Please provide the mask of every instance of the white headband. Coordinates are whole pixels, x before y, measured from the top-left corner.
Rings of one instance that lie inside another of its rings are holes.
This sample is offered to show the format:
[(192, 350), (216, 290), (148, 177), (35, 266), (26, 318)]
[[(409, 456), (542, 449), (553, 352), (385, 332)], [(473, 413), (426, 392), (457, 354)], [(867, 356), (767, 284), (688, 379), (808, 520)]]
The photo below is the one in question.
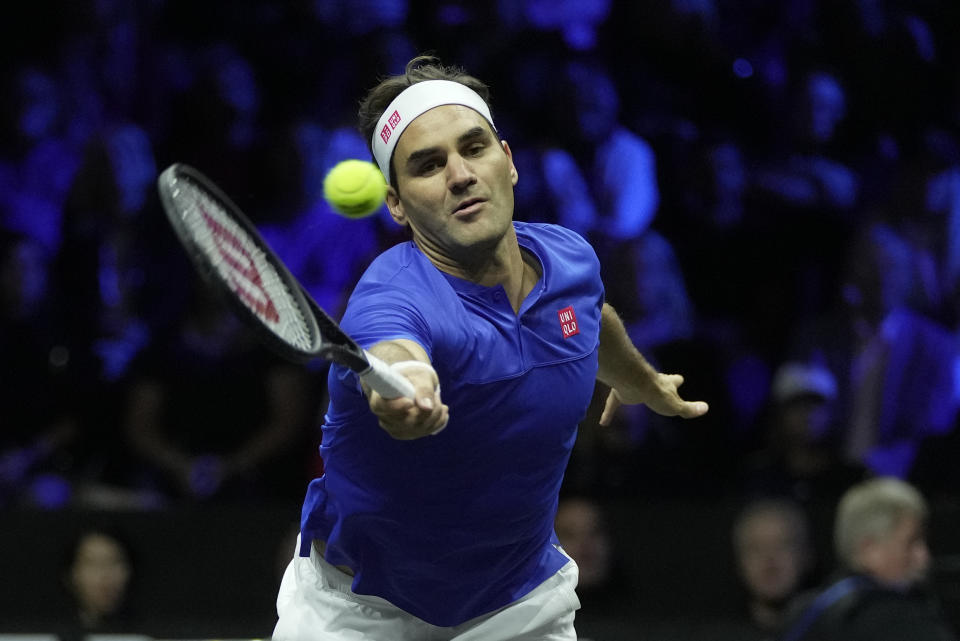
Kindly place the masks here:
[(489, 108), (483, 99), (475, 92), (461, 83), (445, 80), (428, 80), (413, 84), (400, 93), (390, 104), (379, 119), (371, 141), (374, 157), (386, 179), (390, 181), (390, 161), (398, 140), (406, 127), (415, 119), (427, 111), (438, 106), (454, 104), (466, 106), (473, 109), (483, 115), (495, 131)]

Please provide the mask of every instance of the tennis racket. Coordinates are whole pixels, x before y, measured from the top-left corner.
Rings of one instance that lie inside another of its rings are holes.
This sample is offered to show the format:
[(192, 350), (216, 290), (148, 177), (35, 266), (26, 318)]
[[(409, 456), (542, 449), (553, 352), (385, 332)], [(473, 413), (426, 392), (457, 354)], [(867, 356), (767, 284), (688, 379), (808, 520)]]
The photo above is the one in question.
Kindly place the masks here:
[(381, 360), (359, 347), (308, 294), (241, 211), (214, 183), (194, 168), (176, 162), (158, 176), (158, 190), (167, 217), (187, 253), (202, 276), (224, 295), (238, 316), (253, 328), (264, 343), (289, 360), (301, 363), (320, 358), (340, 364), (356, 372), (363, 381), (385, 398), (414, 397), (416, 392), (410, 382)]

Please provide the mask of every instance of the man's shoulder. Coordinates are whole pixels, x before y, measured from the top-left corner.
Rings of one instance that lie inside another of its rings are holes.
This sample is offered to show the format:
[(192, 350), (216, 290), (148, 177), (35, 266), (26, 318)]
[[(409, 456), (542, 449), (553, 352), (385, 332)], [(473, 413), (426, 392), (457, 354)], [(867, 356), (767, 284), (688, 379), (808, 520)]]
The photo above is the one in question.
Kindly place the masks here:
[(358, 288), (382, 285), (388, 285), (395, 288), (403, 288), (408, 285), (419, 290), (425, 279), (438, 277), (439, 272), (415, 245), (412, 241), (406, 241), (393, 246), (385, 250), (373, 259), (358, 280)]
[[(905, 593), (883, 587), (869, 580), (864, 579), (855, 583), (853, 588), (826, 605), (806, 634), (799, 637), (805, 641), (831, 641), (838, 639), (853, 641), (861, 639), (873, 641), (901, 641), (906, 638), (915, 641), (956, 641), (933, 602), (918, 592)], [(795, 602), (800, 606), (791, 608), (795, 622), (809, 612), (817, 597), (821, 597), (826, 591), (809, 593)], [(839, 580), (830, 587), (840, 585)]]
[(558, 248), (588, 250), (592, 253), (592, 246), (582, 235), (568, 228), (552, 223), (514, 221), (514, 226), (520, 245), (535, 243), (549, 250)]
[(360, 308), (391, 306), (402, 308), (409, 308), (423, 301), (426, 305), (435, 298), (438, 285), (442, 285), (442, 277), (433, 265), (410, 243), (401, 243), (386, 250), (373, 259), (358, 280), (351, 293), (347, 305), (347, 312), (355, 312)]
[(525, 236), (537, 237), (541, 236), (554, 237), (569, 237), (574, 236), (583, 240), (582, 236), (570, 229), (555, 223), (524, 221), (514, 221), (513, 224), (515, 229), (520, 237)]
[(392, 270), (401, 268), (407, 266), (412, 263), (415, 257), (415, 245), (410, 241), (406, 241), (394, 245), (384, 250), (373, 258), (364, 275), (372, 270)]
[(865, 590), (850, 610), (845, 624), (852, 631), (856, 631), (858, 638), (883, 640), (908, 639), (915, 641), (954, 641), (955, 637), (949, 630), (936, 605), (928, 596), (918, 592), (905, 593), (894, 590), (882, 589)]

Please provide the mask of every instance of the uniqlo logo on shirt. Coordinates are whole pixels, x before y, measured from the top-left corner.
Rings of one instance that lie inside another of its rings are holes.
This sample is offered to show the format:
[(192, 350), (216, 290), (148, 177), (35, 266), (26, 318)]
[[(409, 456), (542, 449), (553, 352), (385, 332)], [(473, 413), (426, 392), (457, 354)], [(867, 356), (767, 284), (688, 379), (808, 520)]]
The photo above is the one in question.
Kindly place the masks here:
[(574, 310), (572, 306), (569, 306), (558, 311), (558, 316), (561, 326), (562, 334), (565, 339), (575, 335), (579, 334), (579, 328)]

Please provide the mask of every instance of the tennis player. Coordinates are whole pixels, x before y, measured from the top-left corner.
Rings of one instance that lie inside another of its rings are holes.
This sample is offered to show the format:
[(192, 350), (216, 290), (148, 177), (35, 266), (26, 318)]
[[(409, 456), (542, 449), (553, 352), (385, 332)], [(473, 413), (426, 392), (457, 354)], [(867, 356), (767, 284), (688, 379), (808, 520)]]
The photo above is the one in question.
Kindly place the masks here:
[(559, 546), (552, 527), (560, 486), (580, 421), (584, 418), (597, 379), (612, 387), (601, 421), (608, 422), (619, 403), (645, 403), (658, 414), (697, 417), (708, 411), (706, 403), (684, 401), (677, 392), (683, 377), (656, 372), (632, 345), (614, 309), (605, 304), (598, 257), (579, 235), (556, 225), (513, 222), (513, 189), (518, 179), (510, 147), (497, 134), (483, 82), (423, 56), (411, 61), (402, 75), (387, 78), (370, 91), (360, 106), (360, 125), (389, 184), (387, 204), (394, 221), (411, 229), (412, 240), (390, 248), (372, 262), (352, 293), (341, 325), (357, 342), (409, 378), (417, 391), (416, 399), (386, 399), (361, 386), (356, 375), (334, 364), (328, 378), (330, 401), (323, 428), (324, 475), (310, 483), (304, 503), (298, 549), (280, 585), (275, 640), (495, 641), (502, 640), (575, 640), (577, 566)]

